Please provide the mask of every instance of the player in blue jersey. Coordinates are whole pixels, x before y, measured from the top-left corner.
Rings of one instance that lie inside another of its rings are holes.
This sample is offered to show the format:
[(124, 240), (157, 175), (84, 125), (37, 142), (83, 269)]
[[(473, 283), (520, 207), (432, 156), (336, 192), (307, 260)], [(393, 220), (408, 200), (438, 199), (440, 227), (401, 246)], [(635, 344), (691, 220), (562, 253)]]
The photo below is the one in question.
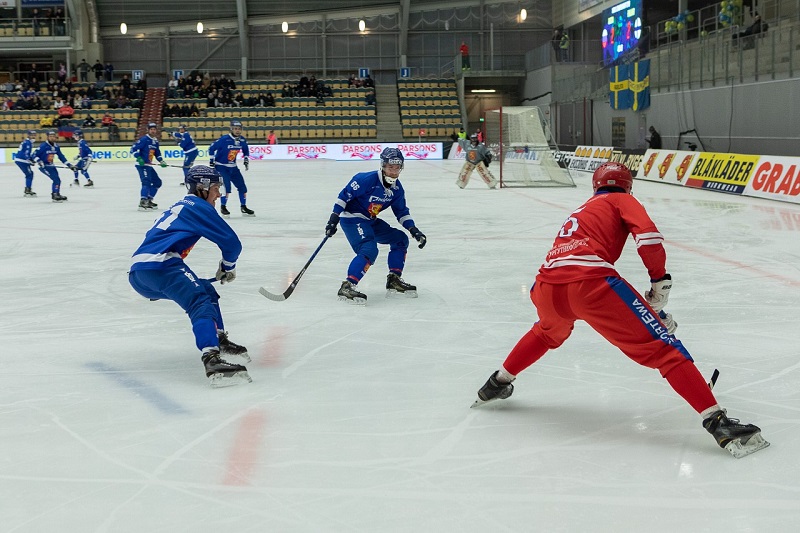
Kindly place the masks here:
[(356, 256), (349, 265), (346, 279), (342, 284), (338, 292), (339, 299), (358, 304), (366, 304), (367, 296), (356, 289), (357, 285), (378, 256), (378, 243), (391, 245), (388, 256), (387, 297), (397, 294), (417, 298), (416, 287), (403, 281), (401, 277), (404, 267), (409, 240), (405, 233), (377, 217), (383, 209), (390, 207), (398, 221), (415, 239), (421, 249), (426, 245), (427, 238), (416, 226), (406, 205), (405, 192), (398, 178), (404, 166), (404, 157), (398, 149), (386, 147), (380, 155), (381, 170), (356, 174), (339, 194), (325, 229), (326, 236), (331, 237), (336, 233), (339, 223)]
[(243, 163), (246, 171), (249, 170), (249, 148), (245, 138), (241, 136), (242, 130), (242, 122), (233, 120), (230, 126), (230, 133), (223, 136), (212, 144), (209, 149), (210, 166), (217, 169), (221, 175), (224, 183), (225, 194), (221, 199), (221, 206), (220, 210), (223, 216), (229, 216), (230, 212), (227, 208), (228, 196), (231, 190), (231, 184), (236, 186), (240, 201), (241, 211), (244, 216), (255, 216), (255, 212), (246, 206), (247, 187), (242, 174), (237, 165), (236, 160), (240, 150), (243, 156)]
[(33, 162), (33, 145), (37, 134), (35, 130), (28, 131), (25, 139), (20, 143), (18, 151), (12, 157), (14, 161), (22, 171), (25, 177), (24, 197), (37, 197), (36, 193), (32, 189), (32, 185), (34, 174), (32, 168)]
[(178, 131), (173, 133), (173, 136), (178, 143), (184, 154), (183, 170), (184, 176), (184, 183), (189, 171), (192, 166), (198, 154), (198, 149), (186, 125), (181, 125)]
[(220, 174), (208, 166), (198, 166), (191, 169), (186, 180), (188, 194), (164, 212), (146, 234), (143, 242), (133, 255), (129, 278), (130, 285), (141, 295), (152, 300), (164, 299), (174, 301), (186, 312), (191, 321), (197, 347), (202, 353), (201, 358), (212, 388), (251, 382), (246, 367), (226, 361), (223, 356), (236, 355), (250, 361), (246, 348), (230, 341), (225, 331), (217, 294), (211, 281), (197, 276), (183, 260), (202, 236), (219, 247), (222, 256), (215, 278), (223, 284), (234, 281), (236, 277), (236, 263), (243, 247), (235, 232), (220, 216), (215, 209), (216, 200), (220, 197)]
[(33, 154), (33, 160), (39, 167), (40, 171), (46, 175), (52, 180), (51, 197), (52, 201), (58, 203), (66, 201), (67, 197), (60, 194), (60, 189), (61, 181), (55, 163), (55, 158), (57, 158), (71, 170), (74, 168), (72, 164), (68, 162), (57, 143), (57, 132), (52, 130), (47, 132), (47, 138)]
[(152, 200), (163, 183), (155, 170), (153, 161), (157, 160), (162, 168), (168, 165), (163, 159), (159, 146), (158, 133), (158, 124), (149, 122), (147, 134), (143, 136), (132, 146), (130, 151), (136, 159), (136, 168), (141, 181), (141, 186), (139, 210), (144, 211), (157, 208), (157, 204)]
[(74, 185), (80, 185), (80, 182), (78, 178), (80, 171), (87, 180), (85, 187), (93, 187), (93, 182), (88, 173), (88, 169), (93, 160), (92, 151), (88, 143), (83, 136), (82, 130), (78, 129), (73, 132), (73, 137), (78, 140), (78, 152), (77, 161), (73, 170), (74, 174)]

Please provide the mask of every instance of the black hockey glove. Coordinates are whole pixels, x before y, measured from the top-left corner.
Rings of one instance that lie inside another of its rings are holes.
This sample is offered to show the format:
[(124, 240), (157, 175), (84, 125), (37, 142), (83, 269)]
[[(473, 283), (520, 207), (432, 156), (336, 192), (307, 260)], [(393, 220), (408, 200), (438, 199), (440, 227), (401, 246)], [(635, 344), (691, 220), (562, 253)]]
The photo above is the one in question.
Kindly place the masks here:
[(418, 248), (422, 249), (426, 245), (427, 239), (425, 235), (416, 227), (412, 227), (408, 230), (412, 236), (419, 244)]
[(243, 159), (243, 163), (246, 171), (250, 170), (249, 169), (249, 157), (244, 157)]
[(209, 164), (210, 167), (213, 168), (215, 167), (215, 163), (216, 164), (214, 159), (210, 159)]
[(325, 234), (327, 237), (331, 237), (337, 232), (340, 215), (333, 213), (330, 216), (329, 220), (325, 227)]

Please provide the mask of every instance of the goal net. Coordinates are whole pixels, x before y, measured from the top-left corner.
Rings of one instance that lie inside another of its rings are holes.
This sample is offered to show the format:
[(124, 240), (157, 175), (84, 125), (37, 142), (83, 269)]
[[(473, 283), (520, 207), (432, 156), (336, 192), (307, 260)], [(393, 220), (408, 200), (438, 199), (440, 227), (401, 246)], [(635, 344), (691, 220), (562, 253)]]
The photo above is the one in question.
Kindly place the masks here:
[(490, 148), (499, 164), (499, 178), (501, 187), (574, 187), (575, 185), (567, 169), (560, 167), (553, 154), (559, 149), (550, 132), (549, 123), (537, 106), (523, 106), (521, 107), (503, 107), (486, 111), (485, 116), (486, 145)]

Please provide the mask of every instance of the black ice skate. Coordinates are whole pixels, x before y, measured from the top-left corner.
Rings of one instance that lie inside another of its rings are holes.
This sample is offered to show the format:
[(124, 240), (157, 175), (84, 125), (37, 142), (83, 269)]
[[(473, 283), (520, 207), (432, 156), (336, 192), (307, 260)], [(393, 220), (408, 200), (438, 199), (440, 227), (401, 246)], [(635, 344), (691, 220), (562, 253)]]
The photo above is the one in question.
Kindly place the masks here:
[(221, 215), (224, 217), (228, 217), (230, 216), (230, 212), (227, 208), (226, 205), (221, 205), (220, 208)]
[(763, 439), (760, 433), (761, 429), (752, 424), (741, 424), (738, 419), (728, 418), (724, 409), (714, 413), (703, 421), (703, 427), (713, 435), (720, 447), (726, 450), (736, 458), (741, 458), (767, 447), (770, 443)]
[(38, 195), (30, 188), (26, 187), (24, 190), (24, 197), (35, 197)]
[(241, 205), (241, 212), (243, 216), (255, 216), (255, 212), (247, 207), (246, 205)]
[(360, 305), (365, 305), (367, 300), (367, 296), (356, 289), (356, 286), (349, 281), (343, 281), (341, 286), (338, 292), (339, 300)]
[(79, 186), (80, 184), (78, 178), (76, 177), (73, 182), (74, 185)]
[(497, 378), (499, 371), (495, 371), (490, 377), (485, 384), (478, 392), (478, 400), (475, 401), (471, 407), (479, 406), (493, 401), (505, 399), (512, 395), (514, 388), (512, 383), (502, 383), (497, 380)]
[(94, 185), (92, 180), (90, 178), (84, 186), (85, 187), (93, 187)]
[(61, 194), (57, 192), (58, 193), (52, 193), (51, 196), (52, 202), (57, 203), (61, 203), (65, 201), (67, 201), (67, 197), (62, 195)]
[(230, 363), (221, 358), (218, 350), (211, 350), (203, 354), (202, 359), (211, 386), (215, 388), (230, 386), (252, 382), (245, 366)]
[(152, 208), (149, 203), (147, 198), (142, 198), (140, 201), (138, 208), (139, 211), (147, 211), (152, 209)]
[(219, 346), (222, 355), (235, 355), (243, 358), (246, 362), (250, 362), (251, 360), (246, 347), (237, 344), (230, 341), (226, 331), (219, 330), (218, 333)]
[(156, 209), (158, 206), (159, 205), (154, 202), (153, 202), (152, 198), (148, 198), (147, 201), (150, 208), (151, 209)]
[(389, 273), (387, 277), (386, 287), (387, 291), (386, 296), (387, 298), (394, 295), (402, 295), (411, 298), (417, 298), (418, 295), (416, 286), (407, 283), (395, 273)]

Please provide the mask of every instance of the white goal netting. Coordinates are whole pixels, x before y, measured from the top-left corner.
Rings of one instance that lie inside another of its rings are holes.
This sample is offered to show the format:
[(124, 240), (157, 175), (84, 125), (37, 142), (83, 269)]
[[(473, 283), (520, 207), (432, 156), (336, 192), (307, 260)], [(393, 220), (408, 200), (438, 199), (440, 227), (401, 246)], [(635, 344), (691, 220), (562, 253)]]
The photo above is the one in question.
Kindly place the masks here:
[(499, 164), (500, 187), (575, 187), (574, 183), (567, 169), (560, 167), (553, 156), (558, 149), (550, 130), (549, 123), (537, 106), (524, 106), (522, 107), (504, 107), (487, 111), (485, 117), (486, 145), (491, 149), (496, 160)]

